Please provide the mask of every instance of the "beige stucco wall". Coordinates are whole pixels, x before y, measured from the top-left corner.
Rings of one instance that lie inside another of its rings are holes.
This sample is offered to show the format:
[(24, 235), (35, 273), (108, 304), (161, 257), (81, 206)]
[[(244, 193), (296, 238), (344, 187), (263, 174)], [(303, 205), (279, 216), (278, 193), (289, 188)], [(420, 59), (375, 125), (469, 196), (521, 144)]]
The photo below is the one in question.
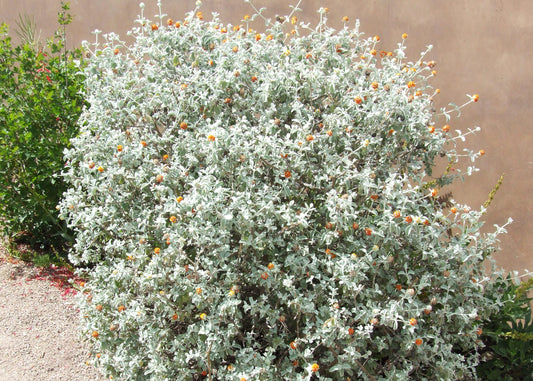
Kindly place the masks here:
[[(438, 101), (443, 105), (449, 102), (461, 103), (467, 100), (466, 94), (479, 93), (481, 100), (464, 111), (462, 117), (451, 121), (451, 126), (465, 131), (468, 127), (481, 126), (483, 130), (467, 144), (476, 150), (483, 148), (487, 153), (478, 163), (481, 171), (454, 187), (455, 199), (476, 208), (483, 202), (501, 174), (505, 172), (505, 182), (486, 216), (486, 227), (505, 223), (509, 215), (515, 220), (501, 240), (502, 251), (496, 255), (498, 262), (509, 270), (533, 269), (533, 199), (530, 195), (533, 173), (533, 132), (528, 111), (532, 109), (533, 79), (531, 64), (533, 56), (533, 2), (529, 0), (484, 0), (480, 1), (460, 0), (449, 1), (427, 0), (302, 0), (300, 18), (314, 22), (317, 17), (316, 11), (321, 5), (329, 8), (331, 25), (340, 26), (340, 19), (346, 14), (352, 22), (360, 18), (361, 28), (368, 36), (380, 35), (383, 49), (392, 50), (401, 38), (402, 33), (408, 33), (408, 55), (414, 60), (427, 44), (434, 44), (430, 58), (438, 62), (438, 74), (433, 84), (442, 90)], [(139, 13), (138, 0), (71, 0), (71, 5), (75, 20), (68, 30), (70, 44), (78, 44), (82, 40), (92, 40), (91, 31), (97, 28), (105, 32), (115, 31), (123, 36)], [(60, 0), (0, 0), (0, 19), (13, 25), (19, 13), (33, 14), (44, 36), (48, 36), (54, 29)], [(245, 13), (253, 14), (251, 7), (242, 0), (203, 0), (204, 16), (216, 10), (225, 22), (237, 24)], [(163, 0), (165, 11), (175, 19), (179, 19), (196, 4), (194, 0)], [(268, 7), (267, 15), (288, 14), (290, 0), (255, 0), (255, 5)], [(146, 0), (146, 15), (152, 18), (157, 13), (156, 0)]]

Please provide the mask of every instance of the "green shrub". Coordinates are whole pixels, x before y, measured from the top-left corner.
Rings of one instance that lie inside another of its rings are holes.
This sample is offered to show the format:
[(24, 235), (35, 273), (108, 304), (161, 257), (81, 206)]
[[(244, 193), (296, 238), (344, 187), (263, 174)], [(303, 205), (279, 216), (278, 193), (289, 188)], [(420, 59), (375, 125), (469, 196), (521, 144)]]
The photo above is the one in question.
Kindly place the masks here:
[[(64, 166), (63, 151), (69, 144), (69, 139), (75, 136), (78, 130), (77, 122), (83, 103), (83, 97), (80, 91), (83, 81), (79, 66), (80, 50), (66, 51), (64, 37), (59, 30), (54, 37), (47, 42), (46, 47), (39, 47), (38, 42), (30, 39), (13, 46), (6, 23), (0, 27), (0, 211), (3, 226), (10, 237), (20, 233), (32, 243), (38, 243), (46, 246), (59, 244), (69, 237), (69, 232), (64, 222), (59, 219), (56, 207), (66, 187), (62, 178), (58, 175)], [(64, 4), (58, 22), (64, 26), (71, 21), (67, 13), (68, 6)], [(33, 34), (21, 31), (22, 37)]]
[[(478, 358), (480, 322), (499, 308), (492, 297), (494, 284), (485, 274), (483, 263), (490, 255), (502, 226), (486, 236), (479, 232), (484, 207), (475, 210), (438, 195), (438, 190), (463, 173), (455, 162), (464, 156), (474, 162), (483, 152), (456, 151), (456, 147), (469, 133), (449, 130), (450, 111), (433, 111), (432, 61), (426, 61), (426, 51), (414, 62), (404, 57), (406, 34), (394, 52), (380, 52), (378, 37), (366, 38), (347, 19), (339, 32), (326, 25), (326, 9), (320, 9), (321, 22), (315, 29), (298, 22), (293, 14), (267, 23), (266, 32), (250, 32), (246, 16), (241, 28), (222, 24), (215, 15), (210, 21), (196, 9), (184, 21), (151, 23), (142, 16), (132, 34), (135, 42), (128, 46), (112, 33), (87, 49), (93, 58), (86, 71), (88, 108), (81, 117), (81, 132), (65, 155), (68, 161), (64, 176), (71, 186), (61, 203), (62, 215), (78, 235), (70, 260), (87, 268), (82, 305), (84, 332), (93, 345), (94, 362), (113, 378), (129, 380), (356, 380), (458, 380), (474, 377)], [(446, 174), (432, 178), (432, 167), (440, 155), (452, 163)], [(466, 103), (478, 101), (478, 95), (471, 95)]]
[(482, 350), (481, 364), (477, 367), (478, 377), (483, 380), (498, 380), (502, 381), (521, 380), (533, 380), (533, 330), (531, 302), (532, 298), (527, 295), (533, 288), (533, 278), (517, 283), (510, 274), (505, 278), (501, 277), (497, 279), (495, 291), (494, 303), (502, 304), (497, 312), (487, 318), (483, 323), (483, 328), (481, 338), (486, 346)]

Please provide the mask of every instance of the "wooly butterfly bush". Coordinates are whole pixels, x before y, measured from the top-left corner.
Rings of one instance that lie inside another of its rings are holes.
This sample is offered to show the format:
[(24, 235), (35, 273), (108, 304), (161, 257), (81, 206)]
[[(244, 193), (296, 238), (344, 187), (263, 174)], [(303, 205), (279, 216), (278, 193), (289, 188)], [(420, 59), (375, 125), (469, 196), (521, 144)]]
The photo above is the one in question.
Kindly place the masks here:
[(406, 34), (394, 52), (380, 52), (379, 37), (367, 38), (345, 18), (343, 28), (336, 31), (326, 25), (327, 9), (320, 9), (320, 22), (314, 30), (291, 15), (268, 21), (264, 32), (250, 31), (248, 22), (263, 15), (246, 16), (241, 26), (223, 25), (215, 14), (208, 21), (198, 8), (177, 23), (160, 13), (159, 23), (151, 23), (141, 13), (130, 46), (111, 33), (101, 42), (86, 47), (93, 57), (86, 71), (88, 107), (81, 117), (81, 132), (65, 155), (68, 161), (64, 175), (71, 185), (61, 204), (62, 215), (78, 235), (70, 260), (86, 269), (87, 280), (81, 302), (84, 330), (93, 347), (94, 361), (108, 375), (118, 379), (191, 380), (349, 380), (461, 379), (473, 376), (477, 358), (479, 321), (497, 308), (486, 296), (492, 286), (482, 263), (493, 250), (497, 232), (481, 236), (479, 218), (484, 213), (439, 197), (438, 190), (460, 174), (458, 169), (433, 178), (431, 170), (439, 154), (454, 164), (461, 155), (476, 160), (480, 152), (456, 153), (456, 143), (470, 133), (449, 132), (450, 111), (433, 111), (432, 61), (408, 61), (404, 55)]

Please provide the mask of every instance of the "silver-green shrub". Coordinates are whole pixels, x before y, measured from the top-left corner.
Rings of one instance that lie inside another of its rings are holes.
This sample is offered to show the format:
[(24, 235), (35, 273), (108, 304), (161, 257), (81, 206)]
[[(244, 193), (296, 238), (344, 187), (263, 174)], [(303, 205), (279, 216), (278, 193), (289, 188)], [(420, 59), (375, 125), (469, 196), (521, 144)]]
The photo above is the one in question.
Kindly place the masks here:
[[(494, 249), (497, 232), (483, 236), (479, 231), (484, 208), (473, 210), (437, 193), (461, 173), (456, 161), (463, 156), (475, 161), (482, 153), (465, 150), (460, 155), (455, 147), (467, 134), (449, 131), (450, 112), (433, 110), (432, 61), (426, 61), (426, 52), (412, 62), (405, 57), (405, 37), (394, 52), (380, 52), (378, 37), (366, 38), (347, 20), (338, 32), (326, 25), (326, 9), (320, 9), (321, 21), (315, 29), (300, 23), (292, 15), (267, 22), (266, 32), (250, 31), (247, 17), (239, 27), (222, 24), (215, 14), (209, 20), (195, 9), (181, 22), (149, 22), (141, 14), (139, 27), (132, 29), (133, 43), (125, 45), (114, 33), (87, 48), (92, 57), (85, 74), (89, 106), (83, 114), (81, 132), (65, 155), (68, 161), (64, 175), (71, 185), (61, 204), (62, 215), (78, 235), (70, 260), (87, 269), (81, 304), (85, 334), (92, 343), (95, 363), (114, 378), (129, 380), (357, 380), (455, 380), (473, 378), (477, 357), (479, 320), (498, 308), (485, 296), (493, 286), (482, 265)], [(451, 162), (444, 175), (434, 176), (431, 171), (438, 156)], [(467, 104), (478, 100), (473, 94)]]

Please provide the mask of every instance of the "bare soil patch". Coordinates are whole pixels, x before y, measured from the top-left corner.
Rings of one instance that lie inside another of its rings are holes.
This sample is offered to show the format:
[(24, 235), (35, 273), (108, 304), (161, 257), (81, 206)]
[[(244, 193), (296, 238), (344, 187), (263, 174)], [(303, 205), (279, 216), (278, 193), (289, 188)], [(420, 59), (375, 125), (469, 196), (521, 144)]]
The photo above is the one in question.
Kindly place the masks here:
[(86, 365), (90, 354), (87, 346), (80, 341), (78, 333), (79, 312), (76, 307), (74, 292), (67, 281), (68, 274), (62, 268), (52, 267), (46, 269), (36, 268), (30, 264), (15, 260), (6, 256), (4, 251), (0, 247), (0, 381), (52, 380), (87, 381), (100, 381), (105, 379), (93, 367)]

